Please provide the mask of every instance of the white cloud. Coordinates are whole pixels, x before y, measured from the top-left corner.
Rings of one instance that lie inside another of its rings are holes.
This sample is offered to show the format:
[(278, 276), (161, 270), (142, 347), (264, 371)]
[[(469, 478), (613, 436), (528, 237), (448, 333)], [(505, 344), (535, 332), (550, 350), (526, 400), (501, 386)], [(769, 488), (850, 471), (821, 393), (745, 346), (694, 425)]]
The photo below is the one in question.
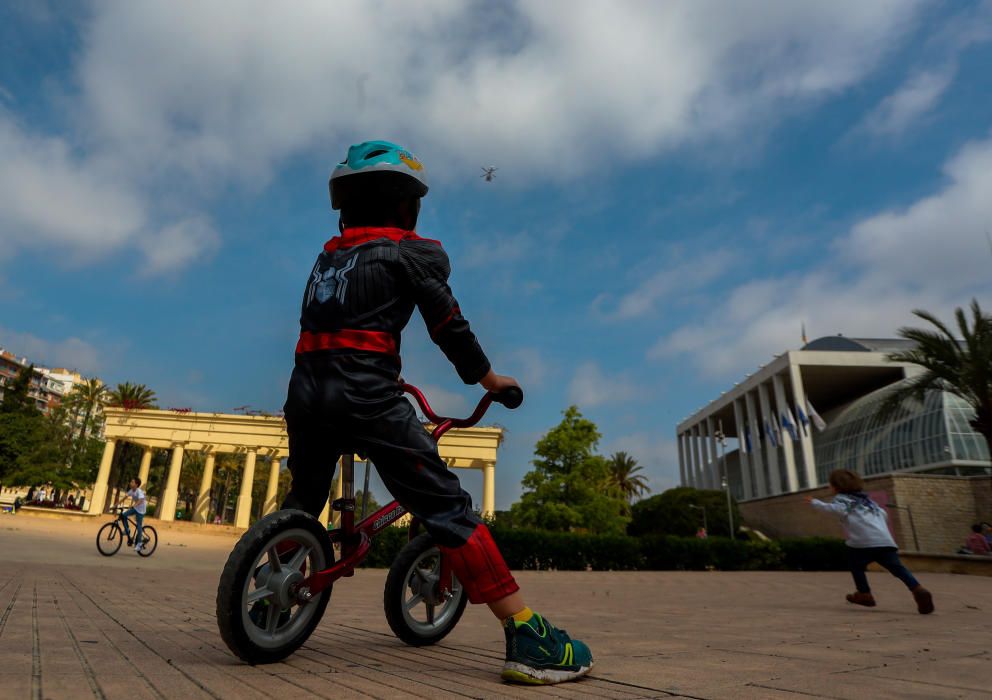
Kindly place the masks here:
[[(492, 4), (431, 0), (415, 3), (307, 2), (276, 4), (257, 1), (197, 3), (100, 3), (87, 16), (71, 93), (59, 105), (71, 112), (70, 131), (54, 136), (16, 128), (0, 115), (0, 218), (15, 245), (65, 245), (81, 256), (100, 256), (129, 245), (145, 252), (148, 272), (188, 264), (218, 245), (203, 223), (212, 199), (235, 183), (254, 189), (263, 185), (287, 159), (302, 153), (334, 163), (348, 142), (375, 135), (407, 142), (425, 158), (436, 182), (476, 175), (479, 164), (495, 162), (510, 181), (525, 186), (537, 179), (565, 178), (612, 169), (628, 161), (648, 161), (675, 147), (717, 139), (747, 147), (789, 114), (863, 81), (914, 26), (921, 2), (904, 0), (844, 1), (818, 4), (773, 0), (728, 8), (724, 3), (563, 2)], [(511, 261), (530, 245), (525, 235), (493, 253)], [(147, 244), (155, 230), (172, 239), (174, 251)], [(186, 222), (176, 223), (163, 207), (185, 211)]]
[[(724, 274), (731, 267), (735, 256), (728, 250), (711, 251), (687, 264), (671, 265), (652, 274), (641, 282), (635, 289), (623, 295), (616, 304), (616, 309), (606, 314), (613, 320), (627, 320), (645, 315), (654, 310), (656, 304), (671, 296), (682, 298), (689, 292), (696, 291)], [(602, 308), (610, 303), (609, 297), (600, 296), (593, 303), (594, 309)]]
[(612, 403), (619, 403), (638, 399), (644, 395), (644, 387), (625, 373), (608, 375), (594, 362), (585, 362), (577, 368), (569, 385), (569, 401), (584, 410), (595, 406)]
[(0, 231), (5, 243), (16, 246), (63, 247), (77, 253), (109, 250), (120, 247), (146, 223), (141, 198), (98, 165), (78, 157), (64, 139), (40, 137), (26, 134), (0, 112)]
[(563, 2), (515, 3), (502, 7), (439, 0), (390, 6), (361, 2), (271, 4), (262, 2), (170, 4), (117, 3), (97, 6), (79, 75), (94, 142), (132, 164), (156, 163), (148, 173), (179, 170), (203, 185), (220, 176), (264, 180), (281, 159), (307, 148), (340, 150), (345, 141), (373, 133), (411, 141), (443, 180), (461, 168), (494, 162), (519, 181), (548, 175), (563, 177), (627, 159), (647, 160), (669, 147), (708, 136), (733, 134), (772, 121), (783, 108), (836, 93), (862, 80), (911, 27), (920, 3), (897, 0), (812, 4), (773, 0), (734, 9), (720, 3)]
[(992, 139), (967, 145), (945, 164), (946, 184), (933, 194), (900, 209), (883, 212), (858, 222), (826, 252), (823, 264), (808, 274), (756, 279), (727, 293), (724, 304), (698, 322), (685, 324), (662, 338), (651, 349), (648, 356), (668, 361), (682, 356), (709, 376), (732, 377), (769, 361), (774, 354), (800, 345), (800, 326), (804, 322), (811, 338), (840, 332), (847, 336), (892, 337), (899, 326), (923, 324), (910, 314), (913, 308), (924, 308), (946, 318), (954, 307), (965, 306), (973, 295), (986, 302), (992, 292), (992, 261), (985, 232), (992, 218)]
[(185, 266), (212, 254), (219, 246), (220, 238), (208, 221), (201, 217), (193, 217), (165, 227), (158, 233), (143, 240), (141, 244), (147, 258), (146, 274), (153, 274)]
[(894, 92), (883, 99), (865, 118), (861, 126), (868, 134), (883, 136), (900, 136), (930, 113), (953, 80), (956, 71), (953, 65), (935, 70), (923, 70), (912, 75)]
[(498, 371), (505, 371), (515, 375), (526, 393), (531, 388), (538, 388), (544, 386), (547, 378), (555, 373), (555, 369), (537, 348), (521, 347), (506, 354), (506, 370), (501, 365)]
[(64, 367), (76, 370), (84, 374), (95, 374), (105, 367), (104, 356), (90, 343), (75, 336), (59, 340), (48, 340), (37, 336), (0, 327), (0, 346), (20, 358), (24, 357), (37, 366), (56, 367)]

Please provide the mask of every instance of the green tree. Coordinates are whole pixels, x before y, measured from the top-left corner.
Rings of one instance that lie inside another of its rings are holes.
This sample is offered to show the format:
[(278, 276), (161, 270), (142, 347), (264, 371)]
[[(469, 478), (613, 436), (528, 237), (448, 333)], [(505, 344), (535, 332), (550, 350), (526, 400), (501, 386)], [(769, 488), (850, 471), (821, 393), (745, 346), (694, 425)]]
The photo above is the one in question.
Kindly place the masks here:
[(0, 414), (19, 413), (31, 415), (38, 415), (42, 414), (37, 408), (34, 400), (29, 394), (30, 386), (34, 373), (34, 366), (30, 365), (21, 369), (11, 384), (5, 387), (3, 399), (0, 405)]
[(650, 491), (646, 477), (642, 474), (636, 474), (643, 469), (634, 458), (624, 451), (619, 451), (610, 456), (608, 461), (609, 473), (608, 486), (626, 502), (629, 503), (639, 496)]
[[(627, 534), (638, 536), (652, 534), (691, 536), (704, 524), (704, 509), (708, 535), (729, 536), (726, 492), (719, 490), (702, 490), (689, 487), (677, 487), (635, 503), (632, 508), (632, 517)], [(736, 502), (732, 501), (735, 524), (741, 522)]]
[(101, 409), (107, 399), (107, 389), (99, 379), (88, 379), (83, 382), (75, 385), (66, 400), (65, 404), (72, 414), (71, 424), (74, 429), (78, 429), (70, 457), (70, 464), (78, 460), (86, 448), (88, 440), (100, 418)]
[(912, 363), (921, 366), (925, 371), (911, 378), (887, 397), (880, 410), (883, 416), (890, 416), (899, 412), (904, 402), (908, 400), (920, 401), (931, 390), (943, 390), (960, 397), (972, 407), (974, 415), (970, 422), (971, 426), (984, 437), (992, 457), (992, 316), (983, 312), (977, 300), (972, 300), (970, 321), (964, 310), (958, 307), (954, 312), (960, 341), (949, 328), (932, 314), (922, 310), (913, 310), (916, 316), (930, 323), (936, 330), (903, 327), (899, 331), (900, 336), (916, 343), (914, 348), (888, 355), (891, 361)]
[(597, 533), (622, 533), (626, 525), (624, 500), (602, 486), (610, 481), (608, 461), (595, 453), (600, 434), (595, 424), (584, 418), (576, 406), (571, 406), (565, 411), (563, 421), (538, 441), (535, 447), (534, 469), (525, 476), (522, 482), (525, 489), (520, 501), (511, 507), (511, 517), (518, 526), (557, 531), (581, 530)]

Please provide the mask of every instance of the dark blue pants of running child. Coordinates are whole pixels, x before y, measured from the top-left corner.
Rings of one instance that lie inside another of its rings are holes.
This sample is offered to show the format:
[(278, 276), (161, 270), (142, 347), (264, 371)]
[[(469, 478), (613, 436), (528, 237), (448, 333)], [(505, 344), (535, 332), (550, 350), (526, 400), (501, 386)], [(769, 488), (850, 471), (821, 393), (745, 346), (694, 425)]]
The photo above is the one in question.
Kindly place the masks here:
[(866, 568), (869, 563), (875, 562), (885, 568), (893, 575), (898, 578), (911, 590), (917, 587), (919, 583), (908, 569), (902, 563), (899, 557), (897, 547), (878, 547), (862, 548), (848, 547), (848, 554), (850, 569), (858, 592), (865, 593), (871, 593), (866, 574)]

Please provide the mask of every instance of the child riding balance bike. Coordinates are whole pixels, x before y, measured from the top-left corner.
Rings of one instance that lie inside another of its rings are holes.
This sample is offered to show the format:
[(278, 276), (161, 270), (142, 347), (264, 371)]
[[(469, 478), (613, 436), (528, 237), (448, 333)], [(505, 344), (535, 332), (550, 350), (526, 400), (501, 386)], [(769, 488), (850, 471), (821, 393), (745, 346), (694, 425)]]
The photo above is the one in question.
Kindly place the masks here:
[[(448, 287), (450, 263), (439, 243), (415, 234), (421, 199), (429, 191), (423, 164), (406, 149), (384, 140), (354, 144), (329, 181), (332, 209), (340, 210), (339, 235), (326, 242), (309, 275), (302, 303), (300, 335), (285, 408), (292, 486), (280, 510), (261, 519), (242, 537), (226, 564), (218, 589), (217, 614), (222, 637), (234, 653), (249, 663), (275, 662), (291, 654), (303, 644), (320, 621), (336, 579), (351, 575), (368, 551), (371, 537), (407, 511), (413, 516), (410, 541), (389, 572), (384, 600), (388, 622), (400, 638), (413, 645), (433, 644), (456, 624), (466, 601), (486, 604), (502, 623), (507, 649), (501, 677), (509, 681), (544, 684), (574, 680), (588, 673), (594, 663), (588, 647), (528, 608), (488, 529), (472, 510), (471, 499), (438, 455), (435, 439), (447, 429), (476, 423), (494, 399), (514, 408), (523, 398), (515, 379), (495, 374)], [(432, 337), (466, 384), (480, 384), (488, 391), (470, 419), (456, 420), (434, 415), (420, 392), (400, 380), (400, 335), (417, 307)], [(383, 482), (397, 501), (355, 524), (353, 454), (364, 454), (375, 464)], [(337, 458), (341, 457), (344, 497), (331, 504), (341, 515), (341, 528), (328, 531), (315, 519), (326, 504)], [(404, 392), (412, 393), (436, 427), (432, 436), (424, 430)], [(423, 604), (426, 619), (415, 619), (411, 612)], [(341, 558), (335, 563), (333, 543), (340, 544)]]

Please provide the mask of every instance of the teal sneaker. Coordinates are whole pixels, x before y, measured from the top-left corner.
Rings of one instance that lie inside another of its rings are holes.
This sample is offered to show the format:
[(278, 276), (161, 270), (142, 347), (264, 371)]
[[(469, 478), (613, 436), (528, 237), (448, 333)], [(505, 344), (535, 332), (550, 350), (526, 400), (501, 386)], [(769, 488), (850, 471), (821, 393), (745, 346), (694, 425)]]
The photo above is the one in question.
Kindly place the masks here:
[(577, 679), (589, 672), (593, 665), (592, 653), (583, 642), (571, 639), (565, 630), (557, 629), (539, 614), (535, 613), (527, 623), (516, 622), (512, 618), (505, 620), (503, 624), (506, 641), (506, 659), (501, 675), (503, 680), (531, 684), (553, 684)]

